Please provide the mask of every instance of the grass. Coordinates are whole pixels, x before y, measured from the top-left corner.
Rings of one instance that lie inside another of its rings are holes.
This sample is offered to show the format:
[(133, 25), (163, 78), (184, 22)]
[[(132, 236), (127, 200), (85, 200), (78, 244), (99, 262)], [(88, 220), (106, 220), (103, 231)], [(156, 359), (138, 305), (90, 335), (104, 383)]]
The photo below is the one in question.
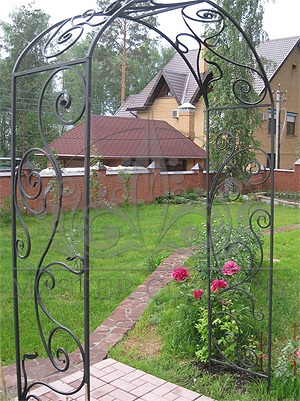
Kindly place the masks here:
[[(189, 239), (185, 232), (193, 225), (200, 225), (204, 220), (205, 209), (199, 211), (195, 206), (176, 207), (149, 205), (145, 206), (92, 210), (91, 215), (90, 266), (90, 312), (91, 330), (95, 329), (117, 307), (120, 302), (141, 284), (162, 259), (179, 247), (187, 246)], [(21, 343), (21, 353), (38, 351), (40, 357), (45, 355), (37, 329), (33, 295), (34, 290), (33, 286), (36, 268), (48, 243), (53, 224), (53, 216), (48, 215), (43, 220), (25, 216), (25, 222), (32, 239), (30, 257), (18, 261), (18, 277)], [(49, 291), (51, 276), (45, 272), (40, 283), (42, 299), (50, 315), (69, 328), (83, 341), (83, 296), (80, 276), (71, 274), (59, 265), (54, 265), (49, 269), (55, 276), (55, 287)], [(11, 254), (10, 225), (4, 225), (0, 228), (2, 233), (0, 262), (1, 285), (0, 299), (1, 305), (1, 337), (2, 363), (6, 365), (15, 362), (14, 347)], [(64, 214), (58, 226), (56, 235), (47, 255), (42, 263), (42, 268), (54, 261), (65, 261), (68, 256), (83, 254), (82, 221), (83, 217), (81, 212)], [(41, 313), (41, 324), (46, 334), (54, 326)], [(64, 344), (70, 352), (77, 346), (74, 342), (64, 339)], [(24, 238), (22, 227), (18, 227), (18, 238)], [(68, 263), (75, 268), (74, 262)], [(57, 339), (57, 344), (63, 340)]]
[[(299, 373), (297, 381), (285, 383), (281, 380), (273, 378), (270, 392), (267, 391), (267, 385), (265, 380), (251, 380), (236, 373), (215, 370), (212, 375), (208, 375), (203, 366), (199, 367), (194, 355), (194, 347), (191, 339), (186, 336), (184, 332), (191, 333), (186, 321), (186, 326), (180, 322), (180, 332), (177, 328), (178, 324), (176, 315), (181, 304), (177, 290), (171, 282), (168, 287), (162, 290), (151, 302), (147, 310), (128, 337), (110, 351), (110, 357), (155, 375), (163, 379), (177, 384), (218, 400), (231, 401), (300, 401), (300, 386)], [(298, 332), (298, 339), (300, 339), (300, 317), (299, 298), (300, 286), (299, 273), (300, 257), (299, 253), (300, 237), (300, 229), (296, 230), (276, 233), (274, 247), (274, 256), (277, 261), (274, 268), (273, 341), (273, 367), (282, 348), (293, 335), (293, 324), (297, 322)], [(299, 210), (281, 207), (276, 207), (275, 227), (299, 223)], [(254, 295), (260, 304), (266, 304), (269, 285), (268, 280), (268, 272), (263, 268), (253, 288)], [(264, 245), (266, 259), (268, 259), (269, 237), (267, 235)], [(147, 353), (146, 344), (154, 344), (155, 352)]]
[[(161, 260), (176, 249), (190, 245), (205, 229), (205, 206), (184, 205), (142, 205), (137, 207), (108, 208), (91, 211), (90, 274), (90, 311), (91, 331), (95, 329), (118, 305), (127, 296), (145, 279)], [(33, 282), (36, 268), (47, 245), (53, 224), (53, 216), (49, 215), (43, 218), (25, 217), (26, 225), (33, 240), (30, 257), (19, 261), (18, 283), (19, 287), (20, 305), (21, 353), (38, 351), (40, 357), (45, 355), (37, 330), (33, 298)], [(55, 287), (49, 291), (51, 280), (49, 274), (44, 274), (41, 281), (41, 292), (44, 303), (53, 317), (74, 331), (81, 341), (83, 340), (82, 284), (78, 275), (73, 275), (57, 265), (50, 269), (55, 275)], [(161, 377), (199, 391), (197, 378), (199, 374), (197, 367), (191, 364), (191, 358), (179, 359), (161, 350), (160, 345), (163, 341), (156, 332), (161, 317), (156, 309), (154, 315), (150, 308), (136, 328), (139, 338), (149, 338), (149, 329), (142, 335), (142, 328), (152, 328), (152, 344), (158, 344), (159, 353), (151, 355), (148, 361), (141, 351), (139, 367)], [(14, 362), (13, 310), (12, 289), (10, 226), (4, 225), (0, 228), (2, 233), (0, 258), (1, 290), (0, 294), (1, 310), (1, 347), (2, 363), (6, 365)], [(43, 267), (54, 260), (65, 261), (66, 257), (82, 253), (82, 225), (83, 217), (81, 212), (69, 213), (65, 213), (58, 226), (56, 235), (47, 255), (42, 263)], [(293, 272), (299, 261), (293, 256), (297, 254), (297, 239), (296, 231), (289, 234), (296, 236), (291, 240), (294, 246), (291, 257), (287, 251), (291, 244), (282, 233), (276, 234), (276, 239), (282, 236), (274, 256), (282, 261), (278, 263), (278, 286), (283, 285), (284, 281), (280, 275), (287, 265)], [(253, 208), (253, 202), (216, 206), (214, 219), (225, 216), (235, 225), (241, 220), (241, 216), (248, 216)], [(299, 223), (299, 210), (277, 206), (275, 227)], [(71, 352), (77, 345), (62, 338), (57, 338), (54, 348), (62, 343)], [(296, 288), (291, 285), (297, 281), (297, 276), (289, 276), (292, 281), (284, 288), (285, 294), (295, 294)], [(46, 318), (41, 317), (41, 323), (45, 334), (53, 327)], [(278, 311), (277, 316), (284, 319), (285, 337), (293, 327)], [(170, 320), (175, 310), (169, 310), (167, 300), (163, 307)], [(125, 355), (126, 363), (136, 363), (133, 350), (132, 356)], [(212, 389), (219, 386), (206, 376), (200, 380), (205, 387), (205, 380), (210, 380)], [(22, 227), (18, 227), (18, 237), (24, 238)], [(228, 375), (228, 387), (232, 379)], [(284, 297), (280, 296), (284, 302), (288, 302)], [(165, 299), (160, 295), (161, 302)], [(219, 385), (224, 389), (224, 383)], [(150, 322), (146, 319), (149, 314)]]

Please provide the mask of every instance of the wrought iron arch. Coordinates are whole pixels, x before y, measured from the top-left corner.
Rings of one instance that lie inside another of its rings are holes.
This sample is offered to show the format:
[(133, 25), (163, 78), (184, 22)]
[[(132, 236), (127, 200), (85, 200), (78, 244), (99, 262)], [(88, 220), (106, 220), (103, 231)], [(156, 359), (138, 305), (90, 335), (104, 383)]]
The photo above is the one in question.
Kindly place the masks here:
[[(143, 2), (132, 1), (116, 1), (102, 11), (89, 10), (81, 15), (66, 19), (50, 27), (31, 42), (16, 61), (12, 74), (12, 172), (16, 167), (15, 163), (17, 142), (18, 94), (18, 81), (39, 75), (43, 77), (35, 113), (44, 149), (33, 147), (24, 152), (19, 166), (12, 182), (12, 251), (16, 359), (18, 390), (18, 400), (43, 399), (36, 390), (40, 386), (45, 386), (62, 395), (70, 396), (85, 388), (86, 400), (90, 399), (89, 287), (90, 195), (90, 178), (89, 174), (90, 144), (92, 58), (96, 46), (105, 32), (116, 18), (122, 18), (142, 24), (162, 37), (178, 52), (189, 68), (200, 89), (204, 101), (206, 116), (206, 139), (207, 149), (206, 172), (210, 171), (210, 122), (213, 112), (268, 107), (272, 110), (271, 158), (261, 149), (253, 147), (252, 151), (263, 153), (272, 167), (262, 180), (253, 182), (251, 178), (259, 176), (262, 168), (258, 160), (250, 160), (236, 178), (234, 174), (227, 174), (229, 167), (234, 165), (234, 158), (244, 150), (237, 150), (234, 135), (230, 132), (220, 132), (214, 145), (224, 150), (224, 158), (211, 183), (208, 173), (206, 183), (207, 253), (208, 326), (209, 364), (211, 370), (214, 363), (228, 365), (236, 369), (249, 372), (260, 377), (266, 377), (270, 386), (271, 361), (273, 226), (273, 195), (269, 210), (259, 207), (251, 212), (248, 223), (249, 229), (259, 249), (259, 261), (254, 263), (251, 251), (245, 241), (231, 242), (229, 237), (225, 245), (227, 252), (236, 247), (249, 250), (250, 265), (247, 272), (240, 281), (232, 283), (225, 277), (226, 287), (216, 294), (211, 289), (211, 276), (212, 264), (216, 265), (220, 274), (222, 268), (217, 251), (213, 217), (214, 202), (220, 191), (233, 201), (240, 197), (243, 185), (256, 186), (270, 179), (273, 194), (274, 139), (274, 105), (272, 92), (262, 63), (255, 49), (243, 31), (226, 11), (211, 1), (189, 1), (178, 3)], [(72, 110), (74, 100), (71, 93), (62, 87), (51, 105), (58, 123), (64, 126), (72, 125), (85, 118), (85, 164), (83, 222), (84, 242), (82, 254), (72, 254), (64, 261), (49, 261), (47, 257), (57, 234), (57, 228), (62, 218), (62, 198), (64, 189), (61, 169), (53, 151), (49, 146), (45, 124), (46, 90), (56, 82), (63, 70), (77, 77), (83, 90), (76, 111)], [(50, 192), (55, 189), (57, 203), (52, 211), (53, 225), (43, 251), (35, 263), (33, 293), (35, 314), (42, 343), (53, 369), (58, 372), (68, 372), (72, 363), (70, 354), (60, 342), (65, 336), (70, 337), (78, 350), (82, 359), (83, 373), (77, 388), (71, 391), (54, 388), (45, 381), (28, 381), (27, 360), (37, 358), (37, 352), (25, 352), (21, 349), (20, 310), (21, 301), (19, 282), (21, 273), (20, 264), (28, 259), (34, 252), (31, 234), (28, 230), (22, 209), (40, 219), (47, 218)], [(231, 312), (218, 310), (216, 306), (228, 293), (247, 298), (253, 319), (259, 320), (264, 317), (256, 308), (254, 297), (245, 289), (245, 285), (260, 272), (264, 258), (261, 241), (256, 227), (270, 228), (270, 239), (268, 330), (267, 344), (268, 364), (266, 372), (258, 371), (259, 354), (249, 345), (241, 345), (242, 329), (238, 320)], [(80, 342), (76, 334), (52, 315), (43, 299), (45, 288), (50, 293), (57, 285), (55, 268), (74, 276), (83, 277), (84, 287), (84, 320), (84, 347)], [(199, 68), (203, 47), (230, 65), (246, 70), (259, 82), (260, 96), (251, 99), (250, 94), (253, 89), (253, 83), (237, 77), (231, 86), (235, 101), (232, 105), (218, 108), (210, 106), (209, 91), (216, 80), (222, 79), (222, 69), (215, 61), (209, 65), (215, 70), (208, 85), (204, 85)], [(218, 53), (217, 44), (228, 22), (234, 25), (248, 46), (253, 58), (253, 66), (245, 65)], [(147, 17), (179, 9), (187, 30), (178, 34), (173, 40), (161, 30), (148, 22)], [(238, 329), (235, 333), (227, 333), (227, 344), (236, 344), (236, 361), (229, 358), (218, 345), (212, 322), (217, 317), (231, 319)], [(26, 162), (37, 153), (43, 154), (55, 172), (54, 177), (44, 188), (39, 170), (34, 168), (24, 176)], [(79, 40), (87, 29), (94, 33), (88, 51), (82, 57), (75, 59), (61, 59)], [(220, 31), (212, 37), (201, 38), (195, 26), (220, 23)], [(195, 70), (188, 58), (190, 39), (198, 50), (198, 65)], [(27, 68), (24, 60), (36, 50), (40, 53), (39, 64)], [(44, 333), (44, 318), (52, 322), (52, 330)]]

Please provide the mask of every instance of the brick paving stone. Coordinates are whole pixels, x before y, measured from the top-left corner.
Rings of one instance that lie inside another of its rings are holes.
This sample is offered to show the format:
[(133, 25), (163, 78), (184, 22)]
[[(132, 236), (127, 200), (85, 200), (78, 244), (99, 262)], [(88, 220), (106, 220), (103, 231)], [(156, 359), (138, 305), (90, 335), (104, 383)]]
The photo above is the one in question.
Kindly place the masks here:
[(144, 395), (153, 391), (156, 387), (154, 384), (146, 382), (142, 385), (134, 389), (129, 393), (136, 395), (134, 396), (140, 397)]
[(101, 387), (106, 384), (104, 381), (97, 378), (93, 376), (90, 376), (90, 383), (91, 389), (93, 388), (97, 388)]
[(76, 380), (72, 382), (67, 383), (71, 386), (71, 387), (75, 389), (78, 388), (79, 388), (80, 384), (81, 386), (82, 380)]
[(108, 395), (114, 396), (116, 400), (121, 401), (134, 401), (138, 398), (137, 397), (126, 392), (120, 389), (117, 389), (113, 391)]
[(51, 383), (52, 388), (53, 387), (59, 391), (69, 392), (74, 390), (74, 388), (69, 385), (61, 380), (58, 380)]
[(101, 398), (101, 399), (96, 398), (98, 399), (96, 400), (107, 401), (115, 401), (116, 399), (108, 394), (109, 395), (106, 395), (102, 397)]
[(130, 392), (136, 388), (137, 386), (127, 381), (123, 380), (123, 378), (119, 379), (118, 379), (112, 382), (111, 381), (111, 386), (112, 385), (125, 391)]
[[(127, 380), (129, 382), (136, 381), (134, 380), (140, 379), (142, 379), (140, 378), (146, 374), (142, 371), (138, 370), (135, 370), (123, 376), (123, 380)], [(145, 382), (144, 379), (143, 382)]]
[(140, 398), (138, 399), (141, 401), (163, 401), (163, 398), (161, 396), (154, 394), (151, 392), (146, 394)]
[(125, 373), (117, 370), (114, 371), (104, 376), (102, 376), (102, 380), (106, 382), (107, 383), (111, 383), (111, 382), (124, 376)]
[(82, 371), (78, 371), (72, 374), (62, 378), (62, 381), (68, 384), (70, 384), (72, 382), (78, 381), (78, 378), (80, 381), (83, 377), (83, 373)]
[(197, 398), (198, 398), (199, 395), (192, 391), (191, 390), (180, 387), (175, 388), (177, 389), (172, 390), (173, 393), (185, 398), (188, 400), (193, 401)]
[(118, 369), (118, 370), (127, 374), (128, 373), (134, 372), (135, 370), (135, 369), (129, 366), (119, 362), (117, 362), (112, 366), (116, 369)]
[(106, 375), (115, 372), (115, 370), (112, 366), (108, 366), (104, 368), (103, 371), (103, 373), (104, 371)]
[[(167, 382), (165, 382), (165, 383), (153, 390), (153, 394), (154, 393), (157, 395), (163, 396), (168, 393), (169, 393), (177, 387), (175, 384)], [(179, 397), (177, 396), (179, 395), (175, 394), (176, 397)], [(173, 399), (175, 399), (174, 397)]]
[(172, 401), (174, 401), (178, 399), (178, 395), (173, 393), (169, 393), (171, 392), (167, 393), (163, 396), (163, 400)]
[(33, 393), (38, 396), (45, 394), (48, 392), (49, 392), (49, 388), (45, 386), (41, 386), (36, 388), (34, 387), (31, 391), (31, 393)]
[(145, 381), (139, 378), (136, 379), (130, 382), (131, 383), (135, 386), (137, 387), (142, 385), (145, 384)]
[(98, 369), (93, 366), (91, 366), (90, 369), (90, 374), (97, 378), (99, 378), (99, 379), (107, 373), (103, 371)]
[(149, 374), (146, 374), (140, 378), (142, 379), (150, 383), (151, 383), (157, 387), (162, 385), (166, 383), (165, 381), (161, 379), (156, 377)]
[(117, 388), (110, 384), (107, 384), (97, 389), (95, 389), (91, 391), (91, 395), (95, 398), (100, 399), (102, 400), (103, 399), (99, 397), (102, 397), (110, 393), (115, 390)]

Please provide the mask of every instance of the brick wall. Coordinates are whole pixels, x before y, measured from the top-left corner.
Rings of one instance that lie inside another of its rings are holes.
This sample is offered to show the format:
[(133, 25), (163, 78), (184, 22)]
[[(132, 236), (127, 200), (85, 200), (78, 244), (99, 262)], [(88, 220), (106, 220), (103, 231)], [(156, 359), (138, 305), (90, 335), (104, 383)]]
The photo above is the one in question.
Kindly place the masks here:
[[(300, 163), (299, 161), (294, 164), (294, 170), (275, 170), (274, 175), (274, 191), (283, 191), (296, 192), (300, 191)], [(256, 189), (261, 191), (266, 190), (270, 190), (271, 183), (269, 179), (263, 183), (258, 185)], [(267, 175), (269, 171), (268, 169), (261, 173), (252, 180), (254, 182), (262, 182)]]
[[(95, 171), (93, 180), (97, 182), (96, 190), (91, 189), (91, 204), (96, 200), (101, 203), (110, 202), (117, 205), (122, 204), (126, 199), (135, 204), (141, 201), (147, 203), (155, 202), (156, 197), (161, 196), (169, 192), (177, 194), (184, 192), (190, 189), (198, 190), (205, 189), (206, 177), (206, 173), (200, 170), (181, 172), (172, 172), (166, 173), (157, 168), (153, 169), (150, 168), (141, 172), (132, 172), (129, 176), (129, 192), (126, 193), (125, 179), (115, 171), (114, 172), (103, 170)], [(84, 204), (84, 176), (79, 174), (77, 175), (67, 175), (63, 177), (63, 195), (62, 202), (63, 210), (82, 209)], [(300, 164), (295, 163), (295, 170), (275, 170), (275, 191), (300, 191)], [(34, 210), (43, 210), (43, 196), (36, 196), (40, 188), (37, 177), (34, 176), (30, 179), (29, 170), (22, 172), (22, 184), (26, 194), (28, 195), (28, 206)], [(10, 175), (7, 174), (0, 176), (0, 207), (3, 206), (3, 200), (10, 197), (11, 185)], [(260, 184), (267, 175), (268, 169), (253, 178), (253, 182), (259, 184), (253, 186), (251, 190), (261, 191), (270, 189), (270, 180)], [(47, 211), (54, 211), (57, 207), (57, 191), (53, 189), (47, 193)], [(47, 192), (54, 180), (52, 176), (44, 176), (41, 181), (42, 187), (42, 193)], [(16, 195), (20, 199), (20, 189)], [(214, 176), (210, 175), (210, 182)]]

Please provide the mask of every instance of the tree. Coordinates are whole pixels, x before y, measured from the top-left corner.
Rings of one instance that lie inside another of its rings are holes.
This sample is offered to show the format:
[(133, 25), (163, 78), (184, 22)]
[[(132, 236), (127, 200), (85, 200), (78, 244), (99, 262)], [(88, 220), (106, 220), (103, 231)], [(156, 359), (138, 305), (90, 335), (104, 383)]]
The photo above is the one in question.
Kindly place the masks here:
[[(253, 88), (255, 74), (251, 68), (257, 68), (253, 55), (238, 29), (227, 18), (225, 29), (221, 31), (222, 22), (218, 22), (206, 29), (205, 37), (210, 37), (208, 44), (212, 51), (206, 51), (205, 56), (213, 72), (215, 80), (212, 85), (212, 89), (209, 95), (209, 107), (223, 107), (258, 101), (258, 95)], [(259, 111), (254, 108), (245, 108), (241, 109), (219, 110), (211, 112), (210, 125), (210, 153), (211, 167), (216, 170), (224, 160), (225, 151), (224, 144), (232, 145), (235, 140), (235, 149), (237, 153), (233, 161), (234, 167), (238, 170), (244, 169), (249, 161), (254, 160), (253, 151), (249, 148), (258, 145), (253, 132), (260, 126), (261, 122)], [(220, 0), (216, 3), (226, 10), (242, 28), (255, 47), (259, 44), (262, 35), (263, 9), (262, 0)], [(232, 137), (226, 133), (232, 133)]]
[[(104, 33), (100, 40), (98, 48), (99, 74), (106, 81), (102, 89), (103, 91), (102, 101), (106, 102), (105, 94), (108, 86), (110, 87), (109, 96), (109, 104), (105, 104), (101, 109), (103, 114), (110, 113), (114, 113), (130, 94), (137, 93), (141, 91), (146, 85), (174, 54), (171, 51), (160, 46), (158, 38), (154, 38), (153, 35), (149, 35), (148, 29), (141, 24), (121, 18), (117, 18)], [(110, 0), (98, 0), (99, 7), (103, 10), (111, 3)], [(152, 16), (147, 19), (153, 26), (157, 26), (157, 18)]]
[[(10, 14), (11, 22), (9, 23), (1, 21), (0, 26), (3, 33), (1, 40), (2, 57), (0, 61), (1, 69), (1, 90), (5, 94), (3, 103), (0, 110), (1, 116), (0, 120), (1, 124), (0, 130), (1, 134), (1, 153), (7, 154), (9, 149), (8, 140), (10, 133), (10, 102), (11, 80), (11, 74), (14, 64), (21, 53), (30, 42), (40, 33), (48, 27), (49, 20), (49, 16), (40, 10), (33, 8), (34, 3), (30, 3), (27, 7), (23, 6), (17, 8)], [(39, 93), (41, 88), (42, 76), (38, 74), (18, 78), (17, 95), (17, 151), (18, 155), (24, 154), (25, 151), (33, 146), (38, 146), (42, 144), (41, 139), (38, 134), (39, 131), (36, 117), (35, 117)], [(27, 54), (22, 63), (22, 69), (25, 70), (37, 67), (43, 62), (43, 58), (40, 44)]]

